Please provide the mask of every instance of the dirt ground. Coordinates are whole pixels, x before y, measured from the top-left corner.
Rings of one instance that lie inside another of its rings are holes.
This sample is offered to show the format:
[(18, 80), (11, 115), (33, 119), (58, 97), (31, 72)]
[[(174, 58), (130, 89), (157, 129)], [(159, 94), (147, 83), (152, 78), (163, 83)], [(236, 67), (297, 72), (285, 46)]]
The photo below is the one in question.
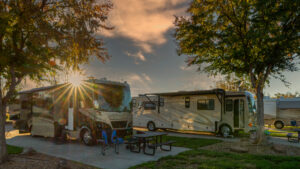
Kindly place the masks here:
[(93, 167), (89, 166), (75, 162), (62, 159), (46, 155), (39, 153), (34, 152), (34, 153), (24, 155), (20, 154), (16, 155), (9, 155), (9, 161), (1, 165), (0, 164), (0, 169), (21, 169), (19, 168), (26, 169), (96, 169)]
[[(269, 143), (264, 145), (255, 145), (247, 141), (245, 141), (241, 140), (243, 141), (233, 143), (231, 142), (223, 142), (215, 144), (208, 146), (202, 147), (201, 149), (216, 151), (229, 152), (233, 152), (231, 149), (234, 147), (240, 147), (243, 149), (247, 149), (249, 154), (269, 155), (281, 155), (296, 156), (300, 156), (300, 148), (292, 146), (288, 146), (286, 145)], [(293, 143), (296, 144), (300, 144), (300, 143)]]

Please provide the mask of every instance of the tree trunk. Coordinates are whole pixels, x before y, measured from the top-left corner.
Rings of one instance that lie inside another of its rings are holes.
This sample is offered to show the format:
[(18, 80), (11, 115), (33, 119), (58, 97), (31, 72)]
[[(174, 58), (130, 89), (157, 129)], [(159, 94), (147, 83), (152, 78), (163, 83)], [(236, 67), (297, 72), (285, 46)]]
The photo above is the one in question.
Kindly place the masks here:
[(264, 107), (263, 96), (264, 98), (263, 89), (260, 87), (258, 87), (256, 92), (257, 98), (257, 133), (256, 144), (260, 144), (265, 141), (264, 128)]
[[(0, 103), (0, 164), (5, 163), (3, 162), (7, 161), (8, 156), (7, 151), (6, 145), (5, 130), (6, 117), (6, 113), (5, 108), (6, 108), (5, 104)], [(1, 103), (1, 99), (0, 101)]]

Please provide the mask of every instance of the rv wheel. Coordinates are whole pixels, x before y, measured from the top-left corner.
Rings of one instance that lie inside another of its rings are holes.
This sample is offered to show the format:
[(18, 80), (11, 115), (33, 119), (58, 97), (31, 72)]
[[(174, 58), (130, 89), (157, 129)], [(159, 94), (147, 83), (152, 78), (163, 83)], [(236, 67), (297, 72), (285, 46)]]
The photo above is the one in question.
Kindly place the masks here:
[(93, 139), (92, 135), (90, 131), (86, 129), (83, 129), (81, 132), (80, 137), (81, 135), (81, 141), (86, 145), (92, 145), (93, 141)]
[(155, 131), (156, 129), (154, 122), (148, 122), (147, 127), (149, 131)]
[(284, 125), (283, 122), (279, 121), (276, 121), (274, 125), (276, 127), (274, 128), (281, 129), (285, 126)]
[(221, 125), (220, 132), (223, 137), (228, 137), (230, 135), (231, 131), (230, 127), (226, 125), (223, 125), (222, 127)]

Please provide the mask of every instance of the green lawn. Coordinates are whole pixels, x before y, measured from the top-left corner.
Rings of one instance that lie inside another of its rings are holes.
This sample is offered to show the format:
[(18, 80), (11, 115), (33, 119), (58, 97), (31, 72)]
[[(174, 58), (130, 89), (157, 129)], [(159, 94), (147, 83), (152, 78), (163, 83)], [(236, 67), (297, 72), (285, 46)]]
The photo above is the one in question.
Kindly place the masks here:
[(294, 134), (291, 136), (297, 138), (298, 134), (298, 133), (292, 130), (284, 130), (280, 131), (272, 129), (267, 129), (266, 132), (267, 130), (270, 134), (270, 136), (279, 137), (287, 137), (288, 132), (289, 133), (290, 133)]
[(170, 156), (164, 157), (156, 161), (147, 162), (130, 168), (133, 169), (156, 169), (175, 168), (177, 169), (186, 168), (195, 169), (193, 168), (206, 169), (227, 169), (242, 168), (257, 169), (255, 168), (264, 169), (287, 169), (294, 168), (292, 169), (300, 168), (300, 157), (280, 156), (258, 155), (242, 154), (221, 152), (217, 152), (205, 150), (197, 149), (200, 147), (217, 143), (222, 142), (222, 141), (214, 139), (210, 139), (188, 138), (168, 136), (168, 139), (177, 141), (174, 146), (186, 147), (192, 149), (192, 150), (181, 153), (175, 156)]
[(193, 138), (178, 137), (172, 136), (167, 136), (167, 139), (170, 140), (176, 141), (176, 143), (172, 145), (179, 147), (184, 147), (193, 149), (197, 149), (196, 148), (210, 145), (222, 142), (221, 140), (213, 139), (209, 139)]
[(149, 168), (154, 169), (177, 168), (188, 168), (211, 169), (232, 169), (236, 168), (247, 169), (245, 168), (253, 169), (257, 168), (262, 169), (293, 169), (300, 168), (300, 157), (275, 156), (257, 155), (243, 154), (239, 154), (220, 152), (216, 152), (205, 150), (192, 150), (185, 152), (181, 153), (175, 156), (170, 156), (164, 157), (156, 161), (149, 162), (130, 168), (133, 169), (147, 169)]
[(9, 145), (7, 145), (7, 150), (8, 154), (18, 154), (22, 152), (23, 150), (23, 148)]

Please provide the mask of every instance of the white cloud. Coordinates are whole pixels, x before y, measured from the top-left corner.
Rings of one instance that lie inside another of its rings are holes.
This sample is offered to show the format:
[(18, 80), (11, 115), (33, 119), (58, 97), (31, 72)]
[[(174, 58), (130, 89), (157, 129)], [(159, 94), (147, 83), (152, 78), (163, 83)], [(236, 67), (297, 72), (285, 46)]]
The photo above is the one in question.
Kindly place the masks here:
[(112, 37), (117, 36), (121, 36), (132, 39), (137, 47), (141, 47), (143, 51), (148, 53), (152, 52), (152, 45), (160, 45), (166, 42), (165, 34), (170, 28), (174, 27), (174, 15), (183, 15), (186, 8), (182, 7), (179, 8), (174, 6), (181, 4), (186, 3), (186, 0), (112, 0), (114, 7), (110, 14), (108, 24), (115, 27), (114, 31), (113, 29), (108, 31), (104, 30), (100, 33), (105, 36)]
[(151, 83), (152, 83), (152, 79), (147, 75), (148, 74), (142, 73), (143, 76), (145, 80), (146, 80)]
[(179, 66), (180, 69), (184, 71), (193, 71), (197, 70), (195, 69), (191, 66), (181, 65), (183, 66)]
[(146, 60), (146, 58), (140, 50), (139, 52), (138, 52), (134, 54), (135, 53), (126, 52), (127, 55), (133, 57), (135, 59), (135, 63), (138, 64), (139, 64), (139, 61), (141, 61), (145, 62)]
[(133, 73), (126, 76), (126, 79), (130, 86), (132, 94), (132, 96), (137, 96), (138, 94), (149, 93), (152, 91), (152, 87), (148, 84), (151, 83), (152, 83), (152, 81), (150, 77), (144, 73), (141, 74), (143, 75), (135, 74), (137, 73)]

